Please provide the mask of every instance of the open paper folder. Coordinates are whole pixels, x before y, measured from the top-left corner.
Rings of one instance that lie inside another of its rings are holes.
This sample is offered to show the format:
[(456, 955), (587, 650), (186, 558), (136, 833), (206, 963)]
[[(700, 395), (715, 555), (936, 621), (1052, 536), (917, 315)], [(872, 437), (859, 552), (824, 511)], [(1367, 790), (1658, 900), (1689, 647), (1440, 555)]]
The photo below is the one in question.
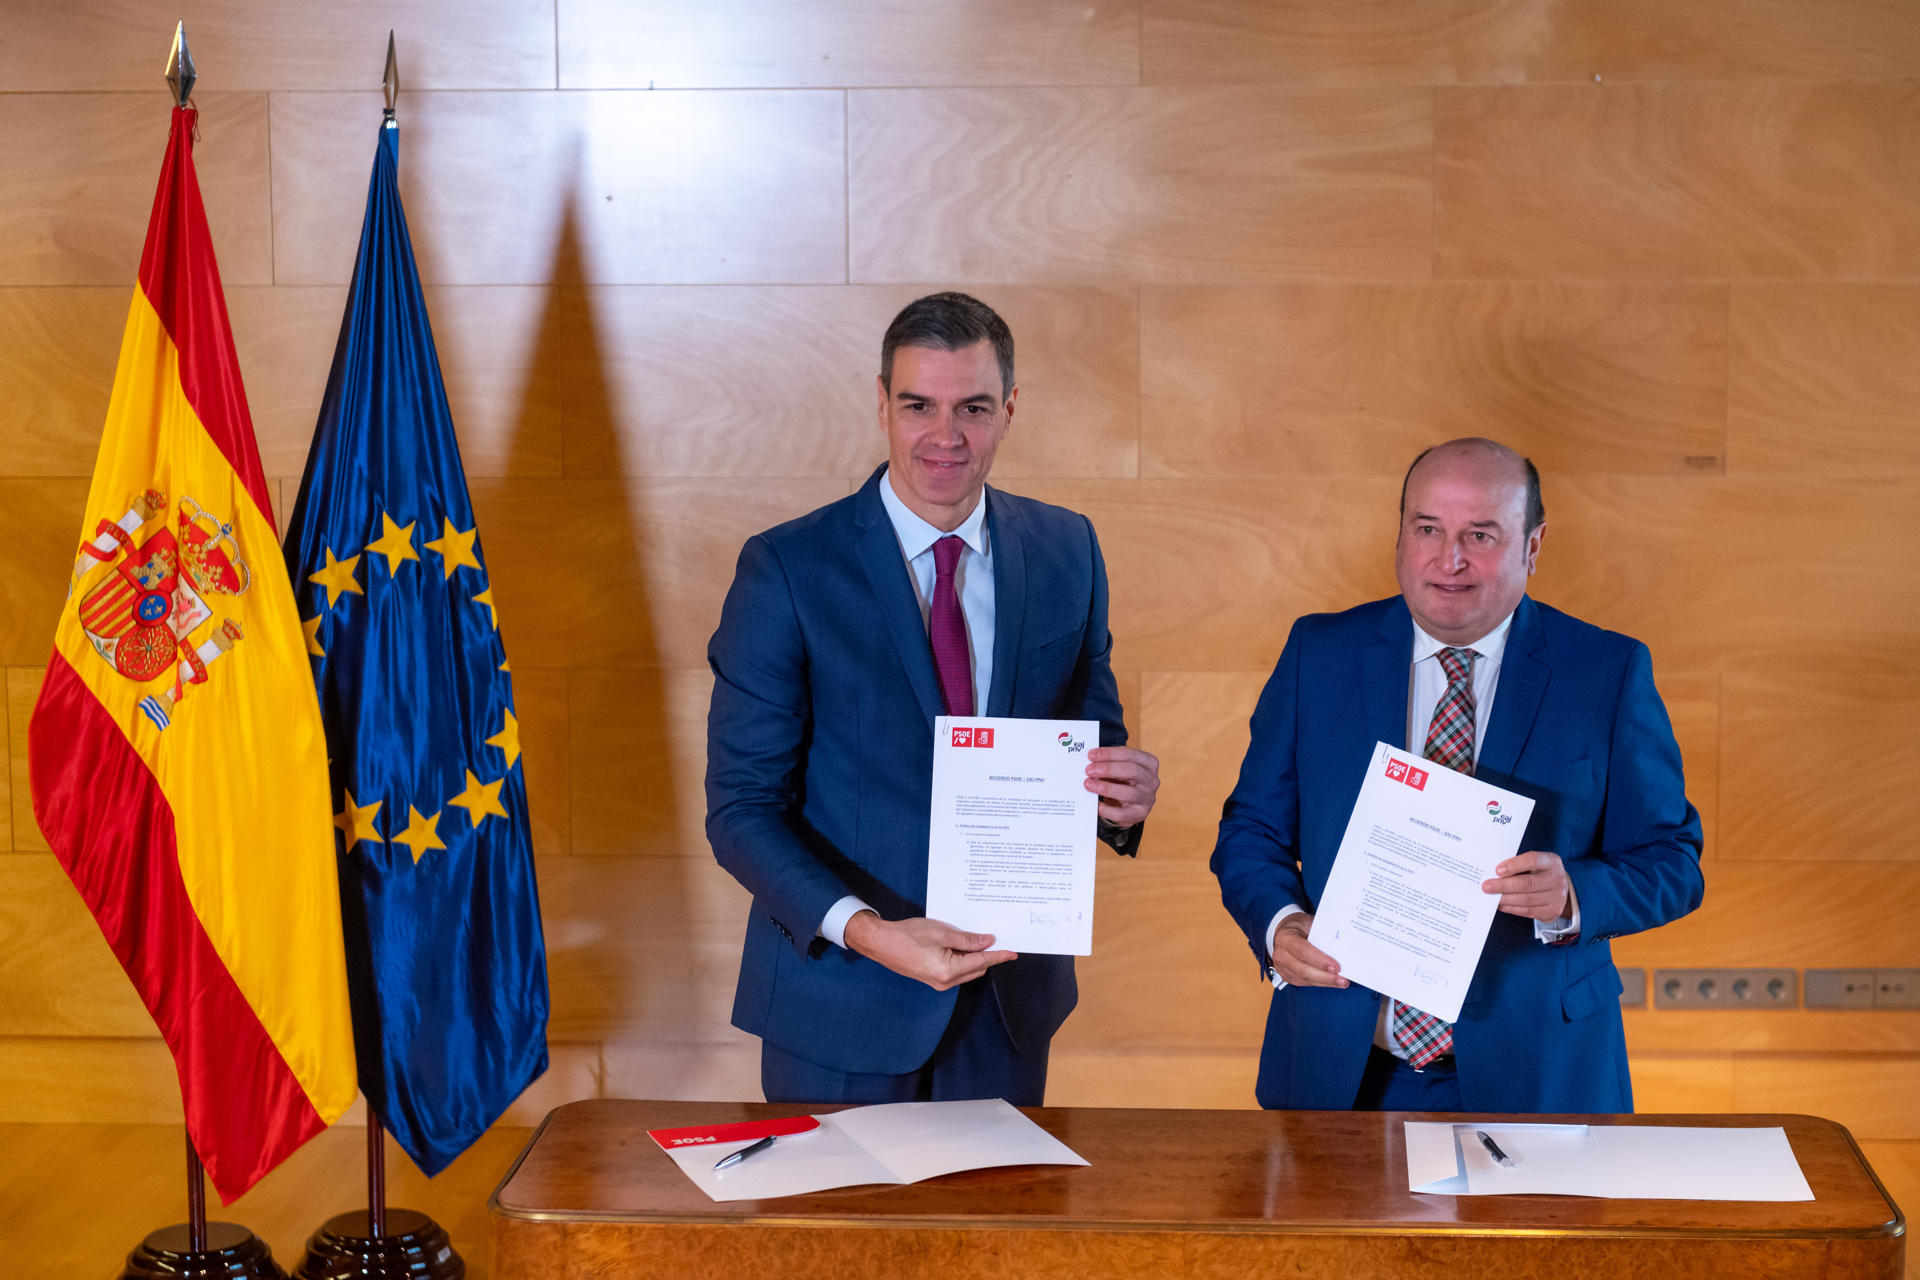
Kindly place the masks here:
[[(906, 1184), (949, 1173), (979, 1168), (1036, 1164), (1083, 1165), (1089, 1163), (1001, 1099), (978, 1101), (897, 1103), (854, 1108), (830, 1114), (765, 1121), (648, 1131), (685, 1174), (714, 1201), (762, 1199), (864, 1184)], [(715, 1170), (715, 1163), (770, 1136), (774, 1143), (725, 1170)]]
[(1771, 1201), (1814, 1200), (1783, 1129), (1657, 1126), (1502, 1123), (1443, 1123), (1405, 1122), (1409, 1189), (1414, 1192), (1451, 1195), (1559, 1194), (1614, 1198)]

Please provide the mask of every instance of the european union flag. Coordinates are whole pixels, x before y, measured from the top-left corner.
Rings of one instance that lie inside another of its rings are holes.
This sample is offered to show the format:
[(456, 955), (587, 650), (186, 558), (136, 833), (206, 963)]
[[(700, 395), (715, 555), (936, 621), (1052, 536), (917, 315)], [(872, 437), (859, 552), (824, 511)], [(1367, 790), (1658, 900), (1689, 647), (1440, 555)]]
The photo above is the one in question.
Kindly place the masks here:
[(548, 986), (518, 731), (506, 654), (397, 187), (398, 130), (390, 120), (380, 131), (355, 273), (306, 470), (285, 540), (326, 728), (360, 1086), (386, 1127), (424, 1172), (434, 1175), (477, 1138), (547, 1065)]

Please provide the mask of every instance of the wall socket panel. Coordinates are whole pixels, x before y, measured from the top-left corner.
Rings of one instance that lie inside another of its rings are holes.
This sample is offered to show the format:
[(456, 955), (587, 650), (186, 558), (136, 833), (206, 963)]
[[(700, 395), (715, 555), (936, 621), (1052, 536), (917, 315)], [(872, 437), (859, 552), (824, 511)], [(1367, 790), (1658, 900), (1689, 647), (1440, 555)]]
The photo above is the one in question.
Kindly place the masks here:
[(1657, 969), (1653, 977), (1654, 1007), (1660, 1009), (1793, 1009), (1799, 1007), (1798, 971), (1790, 968), (1730, 968), (1726, 969)]
[(1619, 1004), (1624, 1008), (1644, 1008), (1647, 1002), (1646, 969), (1635, 967), (1617, 969), (1623, 986)]
[(1897, 969), (1816, 969), (1807, 971), (1805, 1001), (1807, 1008), (1852, 1009), (1920, 1009), (1920, 970), (1901, 968)]

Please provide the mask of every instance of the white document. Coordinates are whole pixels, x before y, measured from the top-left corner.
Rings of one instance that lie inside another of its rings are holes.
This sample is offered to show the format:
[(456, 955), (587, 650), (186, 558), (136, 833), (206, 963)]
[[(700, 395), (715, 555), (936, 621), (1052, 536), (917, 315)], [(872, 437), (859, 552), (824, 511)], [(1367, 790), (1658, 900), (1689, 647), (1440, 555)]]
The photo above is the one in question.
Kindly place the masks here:
[(1087, 751), (1099, 743), (1099, 723), (1091, 721), (938, 717), (935, 722), (926, 916), (966, 930), (994, 935), (994, 947), (1024, 953), (1091, 955), (1098, 796), (1085, 788)]
[[(714, 1201), (762, 1199), (865, 1184), (907, 1184), (948, 1173), (988, 1167), (1044, 1164), (1085, 1166), (1088, 1162), (1001, 1099), (977, 1101), (900, 1103), (854, 1108), (827, 1115), (697, 1128), (651, 1131), (651, 1135), (690, 1179)], [(725, 1170), (714, 1170), (716, 1162), (773, 1134), (773, 1144)]]
[(1497, 864), (1517, 853), (1534, 801), (1378, 742), (1308, 934), (1312, 944), (1339, 962), (1342, 976), (1451, 1022), (1457, 1019), (1498, 904), (1498, 897), (1481, 889)]
[[(1409, 1189), (1414, 1192), (1452, 1195), (1561, 1194), (1611, 1198), (1764, 1201), (1810, 1200), (1814, 1198), (1782, 1129), (1619, 1125), (1598, 1126), (1509, 1123), (1456, 1124), (1406, 1121), (1405, 1126)], [(1484, 1132), (1513, 1163), (1501, 1165), (1478, 1136)]]

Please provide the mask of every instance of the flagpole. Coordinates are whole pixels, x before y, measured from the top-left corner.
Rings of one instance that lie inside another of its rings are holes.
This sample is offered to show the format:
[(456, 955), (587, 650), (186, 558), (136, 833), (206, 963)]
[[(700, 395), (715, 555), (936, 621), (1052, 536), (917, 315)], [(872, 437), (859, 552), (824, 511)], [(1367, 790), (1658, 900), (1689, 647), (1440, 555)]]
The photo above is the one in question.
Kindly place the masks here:
[(207, 1230), (203, 1166), (189, 1133), (186, 1141), (187, 1175), (188, 1229), (189, 1253), (204, 1254), (207, 1246)]
[(384, 1128), (377, 1114), (369, 1105), (368, 1114), (367, 1141), (369, 1224), (369, 1235), (376, 1239), (386, 1235), (384, 1157)]

